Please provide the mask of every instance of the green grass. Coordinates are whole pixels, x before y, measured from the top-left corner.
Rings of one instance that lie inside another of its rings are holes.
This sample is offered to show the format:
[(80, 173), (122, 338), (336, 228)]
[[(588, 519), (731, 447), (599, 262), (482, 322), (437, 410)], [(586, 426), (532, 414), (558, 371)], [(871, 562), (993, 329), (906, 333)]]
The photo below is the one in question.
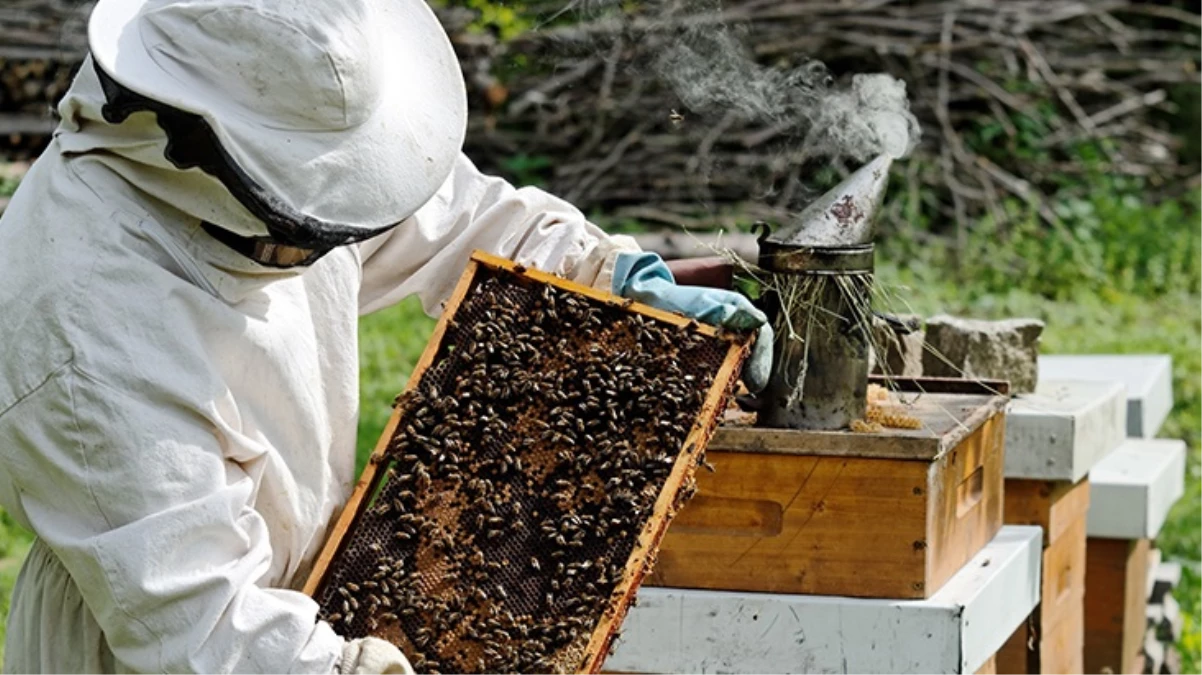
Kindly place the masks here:
[(32, 535), (17, 525), (7, 513), (0, 511), (0, 612), (0, 662), (2, 664), (4, 640), (6, 636), (6, 621), (10, 605), (12, 589), (21, 565), (32, 542)]
[(424, 349), (436, 321), (426, 316), (416, 298), (411, 298), (389, 309), (363, 317), (360, 323), (360, 390), (361, 408), (358, 435), (357, 471), (361, 471), (380, 436), (391, 414), (393, 400), (403, 390), (414, 365)]

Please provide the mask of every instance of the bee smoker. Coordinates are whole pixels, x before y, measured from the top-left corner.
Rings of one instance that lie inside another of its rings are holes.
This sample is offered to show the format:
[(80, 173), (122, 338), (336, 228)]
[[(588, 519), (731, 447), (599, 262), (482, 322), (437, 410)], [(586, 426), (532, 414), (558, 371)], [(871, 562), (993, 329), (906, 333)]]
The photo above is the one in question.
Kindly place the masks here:
[(758, 241), (760, 266), (774, 281), (763, 297), (763, 307), (776, 331), (773, 366), (768, 387), (758, 396), (758, 426), (816, 430), (839, 430), (865, 415), (871, 327), (871, 292), (874, 263), (875, 218), (882, 203), (892, 158), (881, 154), (810, 204), (788, 224), (775, 230), (761, 222)]

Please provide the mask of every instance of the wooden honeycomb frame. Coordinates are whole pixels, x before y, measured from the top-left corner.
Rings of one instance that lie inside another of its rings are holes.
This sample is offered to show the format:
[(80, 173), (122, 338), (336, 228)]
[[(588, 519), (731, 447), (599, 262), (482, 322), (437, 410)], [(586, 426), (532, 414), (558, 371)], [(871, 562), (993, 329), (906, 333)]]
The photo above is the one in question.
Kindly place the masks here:
[[(700, 325), (680, 315), (666, 312), (477, 251), (472, 256), (444, 310), (422, 355), (414, 367), (407, 389), (415, 388), (438, 356), (447, 328), (482, 270), (503, 271), (536, 283), (548, 285), (666, 324), (725, 339), (729, 346), (709, 388), (700, 411), (654, 503), (652, 514), (645, 521), (606, 610), (590, 636), (577, 672), (595, 673), (600, 670), (627, 610), (644, 578), (654, 564), (656, 551), (671, 519), (687, 499), (686, 488), (735, 386), (742, 363), (750, 348), (749, 336), (722, 334), (712, 326)], [(304, 587), (304, 592), (316, 598), (352, 531), (384, 478), (385, 454), (405, 412), (399, 405), (394, 411), (348, 501), (318, 557)]]

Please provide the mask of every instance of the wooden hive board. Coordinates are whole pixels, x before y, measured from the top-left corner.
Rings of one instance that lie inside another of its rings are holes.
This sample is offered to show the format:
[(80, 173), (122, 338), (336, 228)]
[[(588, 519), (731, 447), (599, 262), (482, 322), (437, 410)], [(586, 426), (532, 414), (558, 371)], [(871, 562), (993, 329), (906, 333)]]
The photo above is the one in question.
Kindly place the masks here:
[(1084, 602), (1084, 673), (1143, 673), (1141, 657), (1147, 625), (1147, 604), (1146, 581), (1151, 543), (1148, 539), (1131, 540), (1090, 538), (1087, 543), (1086, 592)]
[(337, 632), (347, 637), (379, 636), (401, 647), (419, 672), (597, 672), (639, 584), (649, 571), (668, 522), (695, 490), (692, 475), (737, 379), (750, 337), (733, 335), (477, 251), (460, 280), (372, 456), (305, 585)]
[(884, 380), (908, 402), (906, 412), (922, 422), (921, 430), (892, 429), (871, 433), (769, 429), (738, 423), (752, 415), (730, 412), (707, 447), (707, 460), (717, 471), (698, 474), (699, 495), (684, 508), (665, 538), (656, 570), (647, 583), (653, 586), (902, 599), (930, 597), (997, 533), (1002, 524), (1005, 409), (1004, 383), (967, 385), (936, 380)]

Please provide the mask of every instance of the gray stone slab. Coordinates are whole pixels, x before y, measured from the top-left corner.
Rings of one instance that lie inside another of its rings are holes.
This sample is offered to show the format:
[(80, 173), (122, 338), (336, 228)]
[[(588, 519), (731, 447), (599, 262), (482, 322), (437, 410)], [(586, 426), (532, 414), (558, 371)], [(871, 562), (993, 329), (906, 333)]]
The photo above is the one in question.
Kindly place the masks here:
[(1132, 437), (1152, 438), (1156, 435), (1173, 406), (1172, 375), (1171, 357), (1164, 355), (1039, 355), (1039, 378), (1052, 380), (1119, 381), (1125, 385), (1127, 392), (1127, 434)]
[(992, 321), (938, 315), (927, 320), (925, 328), (925, 346), (922, 357), (922, 373), (929, 377), (975, 378), (1008, 380), (1011, 393), (1027, 393), (1035, 390), (1038, 373), (1037, 359), (1040, 338), (1045, 324), (1037, 319), (1011, 319)]

